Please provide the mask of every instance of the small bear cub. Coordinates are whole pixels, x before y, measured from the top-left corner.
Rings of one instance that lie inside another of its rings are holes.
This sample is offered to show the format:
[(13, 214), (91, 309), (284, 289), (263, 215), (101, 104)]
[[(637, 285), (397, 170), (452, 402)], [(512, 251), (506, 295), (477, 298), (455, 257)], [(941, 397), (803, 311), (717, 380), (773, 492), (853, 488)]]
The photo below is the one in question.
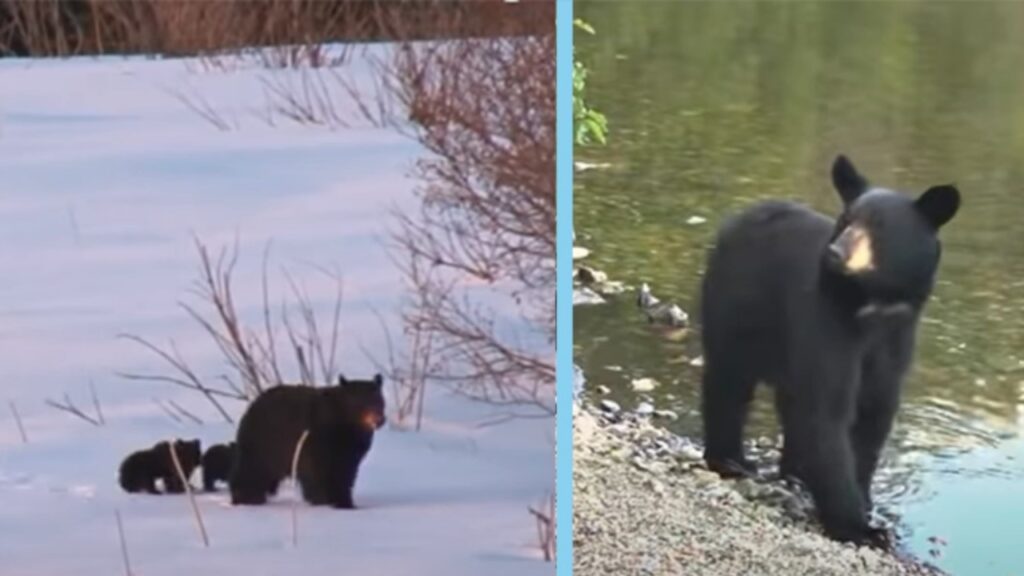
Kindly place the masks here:
[(233, 441), (225, 444), (215, 444), (209, 447), (203, 455), (201, 465), (202, 469), (203, 487), (205, 491), (210, 492), (215, 491), (217, 482), (227, 483), (233, 464), (236, 445)]
[[(119, 484), (128, 493), (146, 492), (153, 494), (161, 494), (156, 485), (156, 480), (162, 480), (164, 493), (181, 493), (185, 491), (185, 487), (180, 478), (173, 462), (171, 452), (171, 443), (164, 441), (155, 444), (152, 448), (134, 452), (124, 459), (119, 469)], [(186, 441), (177, 438), (172, 444), (186, 479), (188, 479), (199, 464), (201, 451), (200, 440), (196, 439)]]

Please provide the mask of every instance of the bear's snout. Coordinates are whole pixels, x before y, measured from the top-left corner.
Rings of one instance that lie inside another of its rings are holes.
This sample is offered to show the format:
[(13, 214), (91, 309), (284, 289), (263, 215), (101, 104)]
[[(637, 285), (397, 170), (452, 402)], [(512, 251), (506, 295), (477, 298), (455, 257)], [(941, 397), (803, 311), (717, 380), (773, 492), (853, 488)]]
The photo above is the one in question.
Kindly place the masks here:
[(865, 229), (856, 225), (851, 225), (843, 230), (833, 242), (829, 244), (826, 259), (829, 266), (838, 271), (848, 274), (856, 274), (873, 270), (875, 266), (871, 238)]
[(363, 413), (361, 420), (365, 428), (372, 431), (381, 428), (386, 422), (386, 418), (383, 414), (371, 411)]

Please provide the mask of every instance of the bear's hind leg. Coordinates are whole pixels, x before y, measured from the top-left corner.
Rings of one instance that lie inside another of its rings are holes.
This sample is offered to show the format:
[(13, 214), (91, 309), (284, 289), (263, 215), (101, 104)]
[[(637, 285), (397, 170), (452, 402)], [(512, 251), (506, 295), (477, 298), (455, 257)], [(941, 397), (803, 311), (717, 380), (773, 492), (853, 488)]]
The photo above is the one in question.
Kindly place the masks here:
[(710, 358), (706, 353), (702, 385), (702, 412), (704, 428), (705, 451), (704, 457), (710, 469), (726, 477), (746, 476), (756, 474), (756, 466), (745, 458), (743, 447), (743, 429), (757, 380), (738, 366), (742, 360), (720, 361)]

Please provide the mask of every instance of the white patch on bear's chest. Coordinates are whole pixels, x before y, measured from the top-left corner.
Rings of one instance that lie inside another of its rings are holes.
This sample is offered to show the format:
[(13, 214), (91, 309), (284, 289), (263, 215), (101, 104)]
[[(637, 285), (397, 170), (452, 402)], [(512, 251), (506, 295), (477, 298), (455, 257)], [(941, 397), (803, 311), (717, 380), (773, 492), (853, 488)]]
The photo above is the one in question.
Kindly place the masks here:
[(849, 234), (848, 243), (848, 252), (844, 265), (849, 272), (858, 273), (873, 270), (875, 266), (871, 237), (867, 230), (857, 225), (853, 225), (846, 230), (843, 234)]

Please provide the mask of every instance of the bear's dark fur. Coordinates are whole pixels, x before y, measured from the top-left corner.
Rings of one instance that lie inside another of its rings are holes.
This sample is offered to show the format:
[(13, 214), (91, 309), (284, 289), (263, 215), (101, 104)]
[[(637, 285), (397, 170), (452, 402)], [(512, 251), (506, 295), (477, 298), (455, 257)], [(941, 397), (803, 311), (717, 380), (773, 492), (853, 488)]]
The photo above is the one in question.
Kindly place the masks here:
[(226, 444), (216, 444), (207, 449), (203, 455), (201, 464), (204, 490), (208, 492), (215, 491), (217, 481), (227, 482), (232, 468), (236, 446), (233, 441)]
[[(124, 459), (119, 469), (119, 483), (125, 491), (132, 493), (144, 491), (153, 494), (159, 494), (156, 485), (156, 479), (162, 480), (165, 493), (180, 493), (185, 491), (185, 486), (181, 481), (172, 459), (169, 442), (163, 441), (146, 450), (136, 451)], [(190, 478), (191, 474), (200, 463), (201, 446), (198, 438), (188, 441), (174, 440), (175, 451), (186, 479)]]
[(337, 508), (353, 508), (352, 491), (360, 463), (370, 449), (374, 433), (385, 421), (385, 405), (382, 393), (382, 377), (378, 374), (374, 379), (365, 381), (349, 381), (340, 376), (338, 386), (319, 388), (303, 386), (278, 386), (265, 391), (251, 403), (239, 424), (235, 460), (229, 483), (234, 504), (264, 504), (268, 496), (276, 494), (279, 482), (291, 474), (292, 462), (297, 443), (303, 432), (308, 429), (309, 433), (300, 454), (297, 475), (305, 500), (314, 505), (327, 504)]
[(932, 289), (941, 251), (937, 233), (958, 211), (960, 200), (958, 189), (948, 185), (931, 187), (918, 198), (870, 186), (845, 156), (836, 158), (831, 177), (845, 207), (837, 221), (794, 203), (775, 201), (761, 202), (725, 223), (709, 256), (702, 287), (702, 336), (705, 358), (702, 394), (706, 460), (710, 468), (726, 476), (756, 472), (743, 454), (742, 432), (755, 385), (759, 380), (773, 386), (784, 439), (781, 472), (799, 479), (811, 490), (825, 532), (836, 540), (885, 545), (886, 534), (869, 526), (871, 480), (898, 406), (902, 379), (911, 365), (918, 319)]

